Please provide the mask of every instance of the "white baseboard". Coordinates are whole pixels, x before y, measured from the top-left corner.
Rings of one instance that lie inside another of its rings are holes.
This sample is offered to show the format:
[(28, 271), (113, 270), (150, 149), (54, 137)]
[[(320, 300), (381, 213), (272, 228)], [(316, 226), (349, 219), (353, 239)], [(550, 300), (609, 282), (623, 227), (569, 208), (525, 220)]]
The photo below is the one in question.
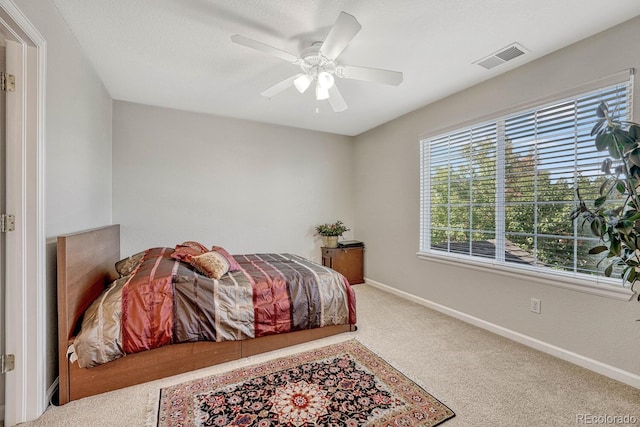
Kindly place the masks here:
[(419, 304), (468, 323), (548, 354), (634, 387), (640, 389), (640, 375), (635, 374), (573, 352), (503, 327), (425, 299), (394, 288), (379, 282), (365, 278), (365, 283), (379, 289)]

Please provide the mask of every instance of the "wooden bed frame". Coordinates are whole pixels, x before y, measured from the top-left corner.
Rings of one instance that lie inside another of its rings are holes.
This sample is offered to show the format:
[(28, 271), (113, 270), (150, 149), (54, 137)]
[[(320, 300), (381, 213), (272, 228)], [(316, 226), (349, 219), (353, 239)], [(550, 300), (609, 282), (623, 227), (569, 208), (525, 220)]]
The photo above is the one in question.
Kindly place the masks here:
[(59, 401), (61, 405), (77, 399), (213, 365), (345, 332), (357, 330), (355, 325), (339, 325), (275, 335), (240, 341), (183, 343), (129, 355), (108, 363), (92, 368), (79, 368), (77, 363), (71, 363), (67, 356), (67, 350), (77, 332), (82, 314), (107, 285), (117, 277), (114, 265), (120, 258), (120, 228), (118, 224), (58, 237), (57, 242), (58, 289)]

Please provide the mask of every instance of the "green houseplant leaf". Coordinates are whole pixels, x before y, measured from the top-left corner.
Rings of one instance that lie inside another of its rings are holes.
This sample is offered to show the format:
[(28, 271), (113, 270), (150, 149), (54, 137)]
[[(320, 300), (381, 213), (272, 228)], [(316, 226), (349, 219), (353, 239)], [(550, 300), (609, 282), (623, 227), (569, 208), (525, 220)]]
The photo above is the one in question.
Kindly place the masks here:
[(588, 253), (593, 255), (594, 254), (598, 254), (604, 252), (608, 250), (608, 247), (603, 245), (599, 246), (597, 246), (590, 249)]
[(597, 108), (596, 110), (596, 114), (598, 118), (605, 119), (608, 117), (608, 108), (605, 102), (601, 102)]
[[(606, 259), (607, 265), (603, 272), (605, 276), (619, 275), (625, 285), (634, 290), (634, 286), (640, 279), (640, 199), (638, 195), (640, 180), (640, 124), (618, 120), (609, 109), (605, 102), (601, 102), (596, 110), (597, 119), (591, 131), (596, 151), (608, 153), (608, 157), (602, 162), (601, 169), (605, 179), (591, 179), (591, 185), (597, 185), (594, 189), (585, 193), (595, 198), (591, 201), (585, 200), (581, 192), (576, 189), (578, 204), (570, 214), (570, 220), (579, 221), (599, 240), (598, 244), (589, 249), (588, 254), (601, 257), (598, 265)], [(595, 189), (599, 190), (597, 196), (593, 196)], [(582, 191), (586, 184), (581, 183)]]
[(598, 134), (595, 140), (595, 144), (596, 148), (598, 151), (602, 151), (606, 150), (609, 146), (610, 142), (612, 138), (609, 134), (603, 133), (599, 134)]

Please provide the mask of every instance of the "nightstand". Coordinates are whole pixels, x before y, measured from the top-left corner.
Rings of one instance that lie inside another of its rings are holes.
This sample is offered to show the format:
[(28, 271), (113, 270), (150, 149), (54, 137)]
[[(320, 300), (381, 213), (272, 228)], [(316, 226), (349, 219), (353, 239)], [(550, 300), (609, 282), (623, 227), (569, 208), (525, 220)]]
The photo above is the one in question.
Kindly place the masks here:
[(346, 247), (330, 248), (322, 247), (322, 265), (329, 267), (339, 272), (345, 276), (351, 285), (364, 283), (363, 270), (363, 260), (364, 246), (358, 247)]

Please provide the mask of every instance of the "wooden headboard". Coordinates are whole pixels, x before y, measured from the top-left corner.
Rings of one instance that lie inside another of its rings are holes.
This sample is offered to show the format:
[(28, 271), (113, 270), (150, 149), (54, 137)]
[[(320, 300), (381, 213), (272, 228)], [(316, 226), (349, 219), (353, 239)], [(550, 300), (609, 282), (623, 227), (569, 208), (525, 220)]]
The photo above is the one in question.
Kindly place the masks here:
[(57, 237), (57, 278), (58, 336), (60, 376), (60, 385), (62, 390), (64, 378), (68, 377), (61, 371), (67, 369), (67, 358), (66, 354), (69, 341), (75, 334), (79, 328), (79, 319), (94, 299), (98, 297), (104, 289), (106, 285), (117, 278), (114, 265), (120, 258), (120, 225), (111, 225), (103, 227)]

